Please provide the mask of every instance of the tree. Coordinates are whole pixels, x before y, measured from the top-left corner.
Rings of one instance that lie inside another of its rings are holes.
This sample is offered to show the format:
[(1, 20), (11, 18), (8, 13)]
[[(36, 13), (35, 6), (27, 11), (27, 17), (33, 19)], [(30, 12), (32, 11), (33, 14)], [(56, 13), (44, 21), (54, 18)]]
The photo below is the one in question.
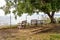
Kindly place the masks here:
[[(35, 12), (40, 13), (38, 12), (43, 12), (48, 15), (51, 21), (51, 23), (54, 23), (54, 15), (56, 11), (57, 13), (60, 9), (60, 0), (12, 0), (14, 1), (8, 0), (9, 1), (6, 0), (7, 6), (6, 4), (7, 10), (4, 11), (8, 13), (10, 11), (8, 9), (12, 7), (15, 7), (15, 10), (13, 12), (15, 15), (17, 13), (18, 16), (21, 16), (21, 14), (25, 13), (29, 13), (27, 14), (31, 15)], [(4, 8), (5, 8), (5, 7), (4, 6)], [(37, 12), (37, 10), (38, 10), (38, 11)], [(51, 13), (50, 14), (50, 12), (51, 12)]]

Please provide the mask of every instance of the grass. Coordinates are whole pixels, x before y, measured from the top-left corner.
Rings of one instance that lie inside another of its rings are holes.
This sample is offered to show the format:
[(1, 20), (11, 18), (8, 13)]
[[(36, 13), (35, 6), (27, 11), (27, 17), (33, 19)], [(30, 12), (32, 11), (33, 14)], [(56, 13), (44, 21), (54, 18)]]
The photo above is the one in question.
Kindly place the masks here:
[(17, 25), (10, 25), (12, 26), (8, 25), (3, 25), (5, 26), (0, 26), (0, 29), (6, 29), (13, 28), (17, 28)]
[[(56, 33), (52, 32), (48, 31), (50, 32), (40, 33), (31, 35), (30, 36), (28, 32), (29, 32), (27, 28), (27, 30), (25, 29), (19, 30), (21, 29), (17, 29), (17, 25), (13, 25), (10, 27), (11, 26), (6, 26), (0, 27), (0, 40), (60, 40), (60, 33)], [(50, 24), (50, 26), (51, 26), (51, 25)], [(56, 26), (56, 25), (55, 24), (55, 26)], [(11, 28), (12, 28), (12, 29), (11, 30)], [(60, 31), (60, 30), (59, 29), (59, 31)]]
[(54, 35), (50, 35), (50, 40), (60, 40), (60, 34), (56, 34)]

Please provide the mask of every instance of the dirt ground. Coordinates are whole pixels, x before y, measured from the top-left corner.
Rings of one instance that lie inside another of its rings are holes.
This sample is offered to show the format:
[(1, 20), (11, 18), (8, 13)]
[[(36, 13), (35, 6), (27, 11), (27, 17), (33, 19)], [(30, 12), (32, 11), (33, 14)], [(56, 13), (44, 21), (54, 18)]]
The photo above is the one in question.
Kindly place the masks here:
[(20, 29), (16, 28), (6, 29), (0, 29), (0, 40), (50, 40), (50, 35), (54, 34), (52, 35), (56, 34), (60, 34), (60, 27), (59, 26), (49, 31), (45, 32), (32, 35), (31, 35), (29, 30), (31, 29), (27, 30), (29, 29)]
[(15, 28), (13, 29), (0, 29), (0, 40), (26, 40), (29, 35), (30, 34), (26, 31)]

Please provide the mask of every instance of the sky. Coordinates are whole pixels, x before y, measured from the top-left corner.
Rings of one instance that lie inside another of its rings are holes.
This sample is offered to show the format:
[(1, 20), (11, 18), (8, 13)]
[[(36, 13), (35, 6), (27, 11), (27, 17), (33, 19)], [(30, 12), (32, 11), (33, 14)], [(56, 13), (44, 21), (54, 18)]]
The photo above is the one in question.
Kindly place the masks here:
[[(0, 11), (0, 24), (9, 24), (10, 22), (10, 14), (11, 16), (11, 24), (16, 24), (24, 20), (26, 20), (26, 16), (29, 23), (31, 20), (32, 19), (40, 19), (38, 20), (44, 19), (44, 18), (46, 15), (47, 14), (45, 14), (42, 12), (38, 13), (40, 14), (38, 16), (35, 12), (32, 16), (30, 16), (27, 14), (22, 14), (22, 16), (21, 17), (17, 17), (17, 20), (15, 20), (15, 18), (13, 17), (15, 17), (13, 13), (6, 15), (5, 14), (3, 10), (1, 8)], [(0, 7), (4, 6), (5, 4), (6, 6), (6, 2), (4, 0), (0, 0)], [(59, 12), (55, 14), (55, 17), (60, 17), (60, 10)], [(14, 10), (12, 7), (11, 11)], [(42, 17), (43, 16), (43, 19)], [(44, 16), (44, 15), (45, 15), (45, 16)]]

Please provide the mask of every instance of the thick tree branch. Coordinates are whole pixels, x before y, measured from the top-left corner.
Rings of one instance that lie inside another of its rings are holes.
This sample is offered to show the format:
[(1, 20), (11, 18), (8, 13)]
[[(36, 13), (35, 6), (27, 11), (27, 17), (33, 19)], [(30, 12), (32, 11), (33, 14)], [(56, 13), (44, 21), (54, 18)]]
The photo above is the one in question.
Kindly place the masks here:
[(50, 13), (48, 12), (46, 13), (49, 17), (51, 21), (51, 23), (55, 23), (54, 16), (54, 12), (55, 14), (54, 10), (50, 16)]
[(55, 12), (56, 11), (52, 11), (51, 17), (52, 16), (54, 16)]

